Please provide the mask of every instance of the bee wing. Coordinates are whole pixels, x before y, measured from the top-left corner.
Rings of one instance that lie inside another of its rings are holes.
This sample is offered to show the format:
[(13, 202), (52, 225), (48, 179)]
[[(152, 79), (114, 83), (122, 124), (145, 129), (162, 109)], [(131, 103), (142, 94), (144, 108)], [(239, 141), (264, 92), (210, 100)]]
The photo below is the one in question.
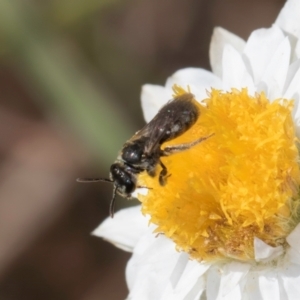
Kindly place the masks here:
[(156, 116), (148, 125), (146, 130), (149, 135), (149, 137), (146, 142), (145, 147), (145, 154), (149, 155), (159, 147), (165, 139), (167, 133), (170, 129), (169, 130), (170, 123), (174, 121), (173, 120), (170, 116), (155, 118), (159, 115), (156, 115)]
[(131, 143), (137, 140), (141, 139), (145, 140), (144, 153), (149, 155), (159, 147), (159, 146), (166, 135), (167, 127), (166, 129), (166, 124), (168, 124), (171, 120), (156, 118), (154, 118), (140, 130), (136, 132), (132, 138), (130, 140)]
[[(184, 94), (173, 99), (163, 106), (157, 114), (138, 134), (148, 137), (145, 146), (145, 154), (149, 155), (157, 150), (157, 149), (162, 143), (179, 135), (183, 132), (194, 123), (195, 120), (198, 115), (198, 111), (196, 107), (192, 104), (192, 100), (194, 96), (191, 94)], [(176, 124), (181, 124), (181, 129), (175, 129)], [(186, 119), (186, 115), (193, 119), (188, 121), (188, 125)]]
[(169, 124), (172, 120), (171, 116), (168, 115), (164, 116), (164, 108), (170, 103), (174, 101), (172, 98), (166, 105), (162, 107), (152, 120), (141, 129), (134, 134), (130, 140), (132, 142), (141, 138), (147, 138), (148, 143), (155, 145), (155, 144), (159, 143), (161, 139), (165, 136), (165, 132), (167, 131), (166, 125)]

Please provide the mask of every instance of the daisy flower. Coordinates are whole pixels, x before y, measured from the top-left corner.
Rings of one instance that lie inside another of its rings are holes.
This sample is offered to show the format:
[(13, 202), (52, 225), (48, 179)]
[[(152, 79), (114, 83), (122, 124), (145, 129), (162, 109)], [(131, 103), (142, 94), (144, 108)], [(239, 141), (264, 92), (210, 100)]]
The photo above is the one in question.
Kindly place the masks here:
[(128, 299), (135, 300), (170, 300), (281, 299), (300, 299), (300, 198), (299, 194), (300, 174), (299, 162), (300, 112), (299, 102), (300, 92), (300, 0), (288, 0), (271, 28), (255, 30), (246, 41), (221, 28), (214, 29), (210, 49), (211, 72), (202, 69), (190, 68), (179, 70), (169, 78), (164, 86), (144, 85), (142, 92), (142, 105), (145, 118), (148, 123), (169, 99), (189, 92), (193, 94), (201, 114), (196, 123), (185, 133), (173, 140), (167, 142), (161, 147), (194, 141), (203, 136), (214, 135), (188, 150), (161, 159), (170, 173), (165, 186), (160, 186), (157, 179), (143, 173), (138, 176), (139, 185), (152, 188), (148, 190), (136, 190), (136, 196), (141, 202), (141, 206), (125, 209), (117, 213), (114, 219), (107, 219), (94, 231), (95, 235), (105, 238), (121, 249), (132, 252), (132, 256), (127, 266), (126, 277), (129, 290)]

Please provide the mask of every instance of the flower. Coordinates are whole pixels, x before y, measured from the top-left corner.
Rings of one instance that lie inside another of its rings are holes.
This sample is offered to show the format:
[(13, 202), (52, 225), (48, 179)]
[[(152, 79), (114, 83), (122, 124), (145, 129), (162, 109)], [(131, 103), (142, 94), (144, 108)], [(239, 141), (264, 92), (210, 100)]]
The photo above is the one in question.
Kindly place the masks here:
[(138, 179), (143, 185), (153, 187), (143, 195), (137, 191), (137, 196), (142, 203), (142, 210), (146, 217), (141, 214), (139, 206), (117, 212), (114, 219), (106, 219), (93, 233), (108, 240), (118, 247), (133, 253), (126, 270), (126, 278), (130, 293), (127, 299), (192, 299), (222, 300), (231, 299), (298, 299), (300, 292), (300, 253), (299, 194), (298, 189), (300, 181), (298, 142), (300, 135), (300, 25), (298, 18), (300, 7), (300, 0), (288, 0), (271, 28), (254, 30), (246, 42), (222, 28), (215, 28), (210, 47), (210, 58), (213, 72), (192, 68), (179, 70), (168, 79), (165, 86), (144, 85), (142, 93), (142, 106), (146, 121), (150, 121), (175, 91), (175, 96), (185, 92), (177, 86), (190, 90), (198, 101), (201, 116), (189, 131), (167, 144), (191, 141), (197, 137), (211, 133), (216, 134), (187, 151), (166, 157), (164, 161), (172, 174), (165, 187), (160, 187), (156, 178), (141, 174)]

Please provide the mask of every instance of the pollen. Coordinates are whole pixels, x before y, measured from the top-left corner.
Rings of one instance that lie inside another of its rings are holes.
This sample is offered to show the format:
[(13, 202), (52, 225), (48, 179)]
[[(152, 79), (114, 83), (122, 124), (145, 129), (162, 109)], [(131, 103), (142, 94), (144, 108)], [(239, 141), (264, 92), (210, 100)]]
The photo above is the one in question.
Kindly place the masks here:
[[(200, 103), (195, 100), (200, 112), (197, 122), (182, 135), (163, 144), (161, 148), (188, 143), (203, 137), (210, 137), (184, 151), (160, 159), (166, 167), (169, 175), (164, 186), (159, 185), (158, 175), (162, 167), (157, 167), (156, 176), (150, 176), (145, 172), (138, 177), (139, 185), (149, 187), (147, 195), (139, 195), (139, 199), (142, 203), (142, 212), (150, 217), (150, 222), (157, 226), (156, 232), (163, 234), (174, 241), (178, 250), (188, 252), (191, 258), (207, 261), (231, 258), (246, 261), (254, 259), (254, 237), (258, 238), (271, 246), (285, 245), (285, 238), (292, 230), (300, 219), (298, 186), (300, 182), (298, 143), (292, 117), (293, 101), (280, 99), (270, 102), (262, 92), (254, 97), (248, 95), (247, 89), (237, 90), (233, 89), (227, 93), (217, 90), (212, 90), (206, 99)], [(184, 91), (177, 87), (174, 91), (178, 95)]]

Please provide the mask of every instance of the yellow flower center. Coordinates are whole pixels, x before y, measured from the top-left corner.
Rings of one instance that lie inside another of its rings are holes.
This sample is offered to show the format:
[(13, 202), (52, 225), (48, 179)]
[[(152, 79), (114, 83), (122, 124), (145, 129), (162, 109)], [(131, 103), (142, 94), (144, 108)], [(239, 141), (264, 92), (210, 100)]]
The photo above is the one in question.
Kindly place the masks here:
[[(248, 95), (247, 88), (240, 91), (234, 89), (227, 93), (213, 89), (203, 105), (195, 101), (201, 112), (199, 119), (187, 132), (177, 138), (162, 145), (162, 149), (167, 146), (191, 142), (214, 133), (211, 137), (186, 151), (161, 158), (170, 175), (165, 186), (159, 185), (158, 176), (152, 177), (144, 173), (139, 176), (139, 184), (151, 188), (146, 196), (139, 196), (144, 214), (150, 215), (150, 221), (158, 226), (156, 232), (164, 234), (175, 242), (178, 249), (188, 252), (192, 258), (200, 260), (212, 260), (230, 258), (249, 260), (254, 258), (254, 237), (258, 237), (271, 246), (285, 245), (285, 238), (298, 222), (299, 204), (298, 188), (300, 181), (300, 173), (298, 163), (299, 158), (296, 142), (294, 125), (291, 115), (294, 102), (282, 99), (271, 102), (262, 93), (252, 97)], [(183, 92), (177, 88), (177, 95)], [(157, 175), (161, 168), (157, 167)]]

